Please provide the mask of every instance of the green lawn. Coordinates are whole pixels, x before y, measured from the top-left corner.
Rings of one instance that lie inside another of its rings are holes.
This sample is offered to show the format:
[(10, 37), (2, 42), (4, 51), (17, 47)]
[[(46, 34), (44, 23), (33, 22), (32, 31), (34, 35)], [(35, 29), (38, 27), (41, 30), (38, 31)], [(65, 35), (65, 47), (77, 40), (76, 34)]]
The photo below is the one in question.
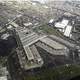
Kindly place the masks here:
[(41, 32), (45, 33), (49, 35), (52, 34), (58, 36), (63, 36), (63, 33), (59, 32), (58, 30), (51, 26), (49, 26), (47, 24), (43, 25), (42, 25), (34, 29), (34, 31), (38, 32), (36, 31), (43, 31)]

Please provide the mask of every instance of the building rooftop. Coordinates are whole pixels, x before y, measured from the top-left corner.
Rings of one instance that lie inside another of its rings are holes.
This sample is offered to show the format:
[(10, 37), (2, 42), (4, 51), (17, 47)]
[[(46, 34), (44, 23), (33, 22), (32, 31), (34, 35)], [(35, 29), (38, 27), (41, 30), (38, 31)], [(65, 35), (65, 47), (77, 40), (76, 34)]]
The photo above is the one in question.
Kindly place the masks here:
[(72, 27), (73, 26), (69, 25), (70, 21), (71, 20), (63, 18), (61, 22), (57, 22), (55, 23), (55, 27), (60, 31), (64, 33), (65, 36), (70, 37), (71, 31), (72, 31)]
[(1, 78), (0, 76), (0, 80), (8, 80), (7, 77), (8, 76), (2, 76)]
[(66, 27), (68, 25), (69, 21), (70, 20), (64, 19), (63, 18), (61, 22), (57, 22), (55, 23), (55, 27), (59, 28), (63, 28), (62, 29)]
[[(35, 46), (36, 45), (32, 45), (40, 39), (44, 37), (42, 36), (40, 36), (34, 32), (24, 27), (16, 27), (15, 29), (19, 37), (17, 37), (21, 40), (18, 42), (21, 42), (22, 46), (23, 47), (25, 56), (24, 57), (19, 54), (18, 55), (20, 63), (24, 69), (25, 68), (27, 70), (32, 68), (41, 67), (43, 64), (43, 60), (37, 50)], [(18, 51), (18, 53), (19, 53), (19, 52)], [(24, 61), (24, 59), (25, 59), (25, 60)]]
[(65, 30), (64, 35), (69, 37), (72, 29), (72, 26), (68, 25), (67, 26)]
[[(25, 27), (16, 27), (15, 29), (18, 37), (16, 37), (20, 39), (18, 39), (19, 41), (22, 45), (24, 52), (25, 55), (21, 54), (23, 53), (18, 52), (19, 61), (22, 67), (23, 68), (27, 70), (32, 68), (41, 67), (42, 66), (44, 62), (38, 51), (36, 47), (38, 45), (36, 45), (39, 41), (39, 45), (42, 46), (43, 49), (49, 52), (51, 52), (51, 54), (56, 55), (65, 55), (66, 51), (65, 50), (65, 46), (61, 44), (58, 42), (57, 42), (49, 37), (48, 35), (44, 35), (38, 34), (30, 30)], [(64, 20), (63, 24), (65, 22)], [(56, 51), (59, 50), (58, 52)]]
[(59, 49), (64, 49), (65, 47), (65, 46), (55, 41), (54, 41), (51, 39), (47, 37), (40, 40), (41, 41), (50, 46), (53, 48), (58, 50)]
[(24, 45), (24, 49), (27, 56), (28, 60), (33, 60), (34, 58), (33, 54), (29, 47), (25, 47)]

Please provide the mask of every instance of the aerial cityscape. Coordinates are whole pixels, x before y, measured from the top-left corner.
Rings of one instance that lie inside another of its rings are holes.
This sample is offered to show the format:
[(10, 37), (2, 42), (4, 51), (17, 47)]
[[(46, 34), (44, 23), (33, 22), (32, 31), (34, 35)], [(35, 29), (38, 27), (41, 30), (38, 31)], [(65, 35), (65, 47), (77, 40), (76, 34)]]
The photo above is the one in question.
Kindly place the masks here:
[(80, 80), (80, 1), (78, 0), (0, 0), (0, 80)]

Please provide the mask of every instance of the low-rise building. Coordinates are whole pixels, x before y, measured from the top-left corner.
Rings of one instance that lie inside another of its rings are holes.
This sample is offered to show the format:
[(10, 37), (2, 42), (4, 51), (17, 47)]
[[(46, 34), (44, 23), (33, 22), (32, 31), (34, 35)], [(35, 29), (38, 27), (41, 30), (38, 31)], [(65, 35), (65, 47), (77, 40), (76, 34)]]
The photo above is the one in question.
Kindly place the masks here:
[(70, 20), (66, 19), (63, 18), (61, 22), (55, 22), (55, 27), (60, 31), (67, 37), (71, 37), (70, 34), (71, 36), (72, 29), (72, 25), (69, 25), (69, 21)]
[(0, 66), (0, 80), (9, 80), (9, 73), (6, 67), (4, 67)]

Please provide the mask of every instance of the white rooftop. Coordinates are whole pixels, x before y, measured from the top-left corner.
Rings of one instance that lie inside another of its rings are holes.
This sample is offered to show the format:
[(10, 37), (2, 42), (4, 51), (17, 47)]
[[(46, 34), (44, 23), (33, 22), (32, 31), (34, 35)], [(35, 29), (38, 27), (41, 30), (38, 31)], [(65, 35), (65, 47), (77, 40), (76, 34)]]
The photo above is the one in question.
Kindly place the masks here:
[(65, 36), (69, 37), (72, 29), (72, 26), (68, 25), (66, 28), (65, 32), (64, 33)]
[(44, 4), (46, 0), (31, 0), (33, 1), (37, 1), (43, 4)]
[(29, 47), (24, 47), (26, 55), (27, 55), (28, 60), (33, 60), (34, 58), (34, 57)]
[(52, 19), (48, 22), (51, 23), (55, 20), (53, 19)]
[(65, 19), (63, 19), (62, 22), (59, 22), (55, 23), (55, 27), (59, 28), (63, 28), (64, 29), (68, 24), (69, 20)]
[(6, 28), (8, 29), (12, 29), (14, 27), (10, 25)]
[(7, 77), (8, 76), (2, 76), (1, 78), (0, 76), (0, 80), (8, 80)]
[(36, 3), (32, 3), (32, 5), (36, 5)]
[(70, 20), (64, 19), (63, 19), (61, 23), (62, 24), (65, 26), (67, 26), (69, 21)]
[(65, 25), (60, 23), (61, 22), (57, 22), (56, 24), (55, 22), (55, 27), (64, 29), (65, 27)]
[(44, 5), (44, 8), (47, 8), (45, 9), (50, 8), (48, 6)]
[(28, 23), (24, 23), (24, 26), (31, 26), (33, 24), (30, 22)]
[(7, 39), (10, 35), (6, 33), (7, 34), (4, 34), (0, 37), (3, 39)]

